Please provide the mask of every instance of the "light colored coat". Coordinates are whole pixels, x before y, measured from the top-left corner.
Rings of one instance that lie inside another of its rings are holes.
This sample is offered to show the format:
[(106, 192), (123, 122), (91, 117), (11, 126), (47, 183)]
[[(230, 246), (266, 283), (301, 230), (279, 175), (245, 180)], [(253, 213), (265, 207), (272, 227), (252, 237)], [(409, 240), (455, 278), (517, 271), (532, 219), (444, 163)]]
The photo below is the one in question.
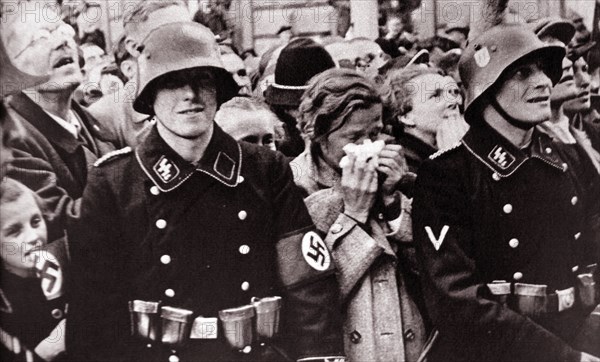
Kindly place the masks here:
[(340, 176), (322, 162), (319, 168), (315, 166), (309, 153), (305, 152), (296, 158), (291, 164), (296, 184), (305, 190), (309, 195), (305, 200), (310, 214), (318, 229), (326, 235), (325, 242), (331, 251), (338, 270), (338, 279), (345, 309), (344, 338), (345, 351), (349, 361), (417, 361), (425, 342), (425, 328), (417, 307), (406, 290), (402, 275), (398, 270), (399, 259), (397, 255), (398, 243), (407, 242), (406, 237), (410, 237), (410, 218), (401, 222), (397, 231), (390, 233), (390, 227), (381, 214), (368, 220), (365, 228), (343, 213), (343, 201), (339, 182)]

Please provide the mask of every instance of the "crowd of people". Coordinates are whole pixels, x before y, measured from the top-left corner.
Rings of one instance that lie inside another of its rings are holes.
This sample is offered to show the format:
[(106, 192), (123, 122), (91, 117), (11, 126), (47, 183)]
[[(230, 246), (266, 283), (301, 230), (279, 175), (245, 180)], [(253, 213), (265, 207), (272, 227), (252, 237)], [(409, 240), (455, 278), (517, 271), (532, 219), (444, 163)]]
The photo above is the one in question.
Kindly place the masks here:
[[(1, 249), (0, 320), (0, 358), (4, 361), (490, 361), (600, 361), (600, 128), (597, 46), (579, 19), (545, 18), (491, 23), (484, 27), (450, 26), (433, 38), (418, 40), (402, 17), (390, 16), (380, 39), (307, 38), (293, 34), (291, 26), (279, 29), (280, 41), (258, 57), (252, 50), (241, 54), (229, 40), (226, 26), (214, 16), (192, 16), (183, 0), (139, 1), (123, 16), (123, 33), (110, 54), (103, 32), (44, 0), (44, 15), (28, 21), (26, 5), (39, 0), (20, 0), (1, 16), (1, 134), (0, 233)], [(80, 12), (93, 11), (94, 5), (85, 5)]]

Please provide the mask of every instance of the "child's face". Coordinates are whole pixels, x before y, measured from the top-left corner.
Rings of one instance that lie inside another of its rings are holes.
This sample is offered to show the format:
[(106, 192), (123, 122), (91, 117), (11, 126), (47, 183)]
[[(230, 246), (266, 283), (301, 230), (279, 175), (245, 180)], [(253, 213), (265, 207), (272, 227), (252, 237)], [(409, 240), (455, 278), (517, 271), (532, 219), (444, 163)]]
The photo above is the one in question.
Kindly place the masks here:
[(31, 275), (35, 264), (35, 257), (31, 252), (47, 243), (47, 232), (46, 225), (41, 212), (31, 192), (25, 192), (16, 200), (12, 202), (4, 203), (0, 205), (0, 234), (1, 248), (0, 252), (4, 269), (19, 276), (24, 277)]

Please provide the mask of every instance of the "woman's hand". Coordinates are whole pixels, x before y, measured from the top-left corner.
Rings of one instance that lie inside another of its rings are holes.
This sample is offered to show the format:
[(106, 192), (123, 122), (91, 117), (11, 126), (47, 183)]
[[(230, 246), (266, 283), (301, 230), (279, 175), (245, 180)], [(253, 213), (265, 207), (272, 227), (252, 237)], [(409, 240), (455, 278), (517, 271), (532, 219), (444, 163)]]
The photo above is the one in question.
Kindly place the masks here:
[(394, 201), (393, 199), (395, 195), (399, 181), (405, 176), (408, 171), (408, 167), (400, 145), (390, 144), (386, 144), (384, 148), (380, 153), (378, 159), (377, 171), (378, 171), (385, 175), (385, 179), (382, 185), (382, 194), (384, 203), (387, 205)]
[(357, 158), (353, 153), (346, 156), (348, 160), (342, 169), (342, 175), (341, 184), (343, 196), (345, 214), (361, 223), (366, 223), (370, 210), (374, 203), (376, 194), (378, 188), (376, 166), (373, 159), (368, 161), (361, 158)]

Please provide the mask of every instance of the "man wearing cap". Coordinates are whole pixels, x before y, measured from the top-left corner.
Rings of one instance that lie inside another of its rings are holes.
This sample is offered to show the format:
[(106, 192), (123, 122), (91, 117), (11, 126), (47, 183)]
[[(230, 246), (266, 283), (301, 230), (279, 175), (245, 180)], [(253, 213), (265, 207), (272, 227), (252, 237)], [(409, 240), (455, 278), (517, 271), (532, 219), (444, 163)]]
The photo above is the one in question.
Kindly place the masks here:
[(328, 69), (335, 67), (335, 63), (329, 53), (320, 45), (310, 38), (301, 38), (293, 40), (281, 50), (275, 67), (274, 82), (268, 86), (265, 92), (265, 100), (284, 124), (286, 138), (277, 148), (288, 157), (295, 157), (304, 151), (305, 144), (296, 125), (296, 119), (302, 94), (308, 88), (306, 84), (314, 76)]
[(413, 209), (413, 232), (421, 262), (425, 298), (430, 315), (439, 332), (427, 359), (432, 361), (600, 361), (590, 353), (598, 346), (581, 344), (581, 335), (598, 335), (598, 331), (585, 331), (581, 326), (599, 301), (593, 280), (598, 280), (600, 228), (600, 180), (589, 160), (579, 147), (554, 142), (534, 126), (550, 118), (550, 91), (560, 78), (564, 47), (545, 44), (525, 25), (498, 25), (471, 39), (460, 61), (459, 70), (466, 89), (465, 119), (472, 126), (462, 140), (453, 147), (434, 154), (420, 168), (415, 187)]
[(83, 198), (81, 219), (73, 224), (70, 232), (74, 273), (67, 342), (74, 356), (82, 360), (186, 361), (303, 360), (343, 359), (340, 321), (335, 270), (325, 244), (317, 233), (293, 181), (291, 170), (283, 156), (260, 146), (236, 142), (212, 121), (218, 107), (237, 93), (237, 85), (221, 63), (214, 35), (204, 26), (190, 21), (165, 25), (153, 31), (146, 39), (139, 59), (139, 92), (133, 107), (139, 112), (156, 116), (157, 124), (135, 150), (127, 148), (109, 155), (97, 163)]

